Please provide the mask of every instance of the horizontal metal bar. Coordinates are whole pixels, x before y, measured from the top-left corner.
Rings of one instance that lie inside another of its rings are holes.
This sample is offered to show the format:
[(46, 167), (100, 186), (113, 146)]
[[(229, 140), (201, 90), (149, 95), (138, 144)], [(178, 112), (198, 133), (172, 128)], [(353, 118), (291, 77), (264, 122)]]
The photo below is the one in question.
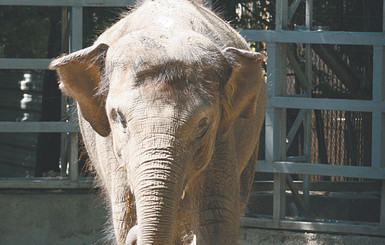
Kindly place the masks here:
[(291, 43), (299, 43), (322, 44), (330, 44), (353, 45), (372, 45), (385, 46), (385, 34), (378, 32), (347, 32), (325, 31), (320, 32), (318, 31), (273, 31), (245, 29), (239, 31), (242, 36), (244, 36), (247, 41), (266, 42)]
[(285, 97), (273, 97), (267, 102), (267, 106), (279, 108), (288, 108), (305, 109), (328, 110), (358, 111), (369, 112), (376, 112), (380, 111), (385, 112), (385, 102), (380, 102), (368, 100), (358, 100), (340, 99), (318, 98), (291, 97)]
[(55, 133), (53, 132), (64, 133), (66, 132), (71, 133), (75, 133), (79, 132), (79, 128), (77, 124), (72, 123), (68, 122), (0, 122), (0, 133)]
[(379, 179), (385, 179), (385, 168), (363, 167), (354, 166), (334, 165), (325, 164), (307, 163), (286, 162), (282, 161), (267, 162), (265, 161), (259, 161), (256, 168), (257, 172), (281, 173), (296, 174), (304, 174), (317, 175), (332, 176), (351, 177), (356, 178)]
[(263, 218), (258, 218), (242, 217), (242, 226), (245, 227), (255, 228), (272, 229), (295, 230), (307, 231), (316, 232), (339, 233), (351, 234), (360, 235), (366, 235), (385, 236), (385, 229), (381, 227), (375, 223), (351, 222), (338, 221), (334, 222), (310, 222), (304, 221), (284, 220), (280, 220), (276, 221), (271, 219)]
[(36, 58), (0, 58), (0, 69), (17, 69), (40, 70), (44, 70), (48, 69), (48, 66), (52, 59)]
[(128, 5), (132, 5), (135, 4), (135, 0), (1, 0), (0, 5), (26, 6), (58, 6), (56, 7), (65, 6), (73, 6), (94, 7), (124, 7)]
[(93, 179), (83, 179), (76, 182), (72, 182), (67, 178), (58, 179), (56, 178), (0, 178), (0, 189), (79, 189), (77, 188), (91, 189), (93, 186)]
[[(369, 181), (310, 181), (308, 183), (309, 192), (310, 191), (316, 192), (311, 195), (322, 195), (323, 192), (370, 192), (377, 191), (377, 192), (381, 191), (381, 185), (380, 181), (374, 180)], [(260, 191), (262, 195), (266, 194), (265, 192), (273, 192), (273, 181), (271, 180), (266, 181), (258, 180), (253, 182), (252, 191), (254, 196), (258, 196), (259, 194)], [(304, 189), (304, 181), (293, 181), (293, 182), (300, 191)], [(286, 188), (287, 190), (291, 190), (287, 187)]]

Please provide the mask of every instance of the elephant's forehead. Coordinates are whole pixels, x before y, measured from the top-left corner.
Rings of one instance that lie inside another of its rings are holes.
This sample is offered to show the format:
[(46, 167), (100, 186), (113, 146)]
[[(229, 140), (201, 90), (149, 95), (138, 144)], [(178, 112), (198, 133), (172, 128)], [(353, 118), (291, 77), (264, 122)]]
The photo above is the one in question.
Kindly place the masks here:
[[(167, 93), (187, 92), (187, 90), (191, 90), (198, 87), (202, 87), (202, 81), (204, 78), (201, 70), (193, 66), (187, 66), (181, 62), (177, 61), (171, 61), (158, 64), (149, 64), (139, 69), (136, 69), (132, 66), (121, 68), (115, 67), (109, 76), (110, 92), (115, 93), (119, 93), (123, 90), (140, 90), (144, 94), (157, 91)], [(216, 87), (212, 84), (207, 84), (208, 87)]]
[[(175, 88), (179, 90), (198, 86), (203, 87), (207, 86), (206, 90), (210, 90), (213, 84), (207, 84), (200, 82), (206, 80), (215, 80), (219, 70), (221, 70), (224, 62), (224, 58), (221, 52), (209, 39), (197, 33), (189, 31), (175, 32), (163, 32), (156, 30), (148, 30), (135, 32), (122, 37), (119, 41), (112, 45), (108, 51), (106, 63), (107, 76), (114, 72), (116, 77), (121, 77), (116, 81), (110, 81), (118, 84), (130, 82), (132, 86), (145, 86), (149, 85), (164, 89), (170, 87)], [(123, 75), (125, 79), (121, 79)]]
[(217, 61), (223, 57), (217, 46), (207, 38), (195, 32), (189, 31), (168, 32), (151, 29), (130, 33), (120, 39), (109, 48), (107, 55), (107, 59), (111, 59), (115, 63), (124, 64), (125, 66), (130, 65), (135, 69), (141, 69), (149, 65), (155, 65), (169, 61), (178, 61), (190, 65), (198, 63), (205, 64), (219, 62)]
[(207, 96), (211, 97), (215, 95), (219, 92), (219, 83), (216, 77), (216, 70), (208, 67), (203, 64), (198, 62), (189, 64), (182, 60), (173, 59), (165, 57), (161, 60), (154, 60), (142, 59), (140, 56), (136, 58), (137, 62), (129, 63), (123, 61), (119, 63), (108, 66), (109, 73), (110, 92), (119, 94), (122, 90), (124, 91), (140, 89), (142, 95), (157, 92), (167, 96), (169, 94), (182, 95), (178, 97), (193, 96), (203, 97)]

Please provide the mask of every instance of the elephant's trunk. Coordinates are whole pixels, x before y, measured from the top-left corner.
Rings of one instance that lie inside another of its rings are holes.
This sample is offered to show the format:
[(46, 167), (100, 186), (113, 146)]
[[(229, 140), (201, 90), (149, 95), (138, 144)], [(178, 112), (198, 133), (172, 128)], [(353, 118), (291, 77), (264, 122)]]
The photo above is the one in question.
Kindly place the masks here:
[(182, 177), (180, 166), (175, 160), (168, 150), (162, 150), (158, 148), (149, 150), (144, 153), (145, 159), (136, 164), (134, 173), (135, 179), (133, 184), (135, 197), (138, 222), (137, 244), (172, 244), (175, 227), (175, 223), (177, 208), (180, 201), (182, 190)]

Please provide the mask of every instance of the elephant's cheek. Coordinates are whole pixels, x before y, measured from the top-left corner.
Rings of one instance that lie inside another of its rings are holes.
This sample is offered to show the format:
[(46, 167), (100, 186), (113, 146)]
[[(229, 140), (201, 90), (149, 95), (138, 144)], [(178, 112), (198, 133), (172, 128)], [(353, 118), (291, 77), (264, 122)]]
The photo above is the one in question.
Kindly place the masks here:
[(196, 151), (193, 158), (193, 168), (197, 174), (201, 173), (207, 166), (209, 163), (212, 157), (214, 151), (215, 139), (214, 137), (209, 137), (204, 143), (200, 145), (198, 149)]
[(115, 157), (117, 158), (118, 162), (121, 162), (122, 160), (122, 144), (121, 139), (120, 141), (118, 137), (114, 132), (113, 137), (113, 146)]

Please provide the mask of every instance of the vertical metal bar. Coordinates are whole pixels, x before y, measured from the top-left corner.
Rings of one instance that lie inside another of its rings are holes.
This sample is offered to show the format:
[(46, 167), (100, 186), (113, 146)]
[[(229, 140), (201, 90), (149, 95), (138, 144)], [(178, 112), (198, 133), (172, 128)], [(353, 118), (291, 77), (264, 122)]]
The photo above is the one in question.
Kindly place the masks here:
[[(381, 112), (380, 108), (377, 109), (379, 110), (372, 113), (372, 167), (379, 168), (385, 168), (385, 113)], [(380, 103), (385, 99), (385, 46), (373, 46), (373, 101)], [(385, 228), (385, 181), (383, 178), (382, 183), (381, 193), (380, 216), (380, 227)], [(385, 0), (383, 0), (383, 11), (382, 30), (385, 34)]]
[[(274, 161), (279, 160), (286, 161), (286, 128), (287, 122), (286, 109), (275, 109), (277, 114), (274, 122), (274, 126), (276, 133), (274, 144), (279, 146), (274, 153)], [(274, 203), (275, 213), (273, 213), (273, 220), (279, 220), (284, 219), (286, 214), (286, 174), (277, 174), (274, 177), (275, 186), (274, 184), (274, 194), (275, 192)], [(279, 44), (279, 54), (276, 60), (276, 65), (278, 72), (278, 79), (274, 81), (275, 83), (275, 87), (274, 96), (282, 95), (286, 95), (287, 79), (287, 44)], [(288, 11), (289, 9), (288, 4), (288, 0), (281, 0), (280, 6), (281, 10), (280, 18), (281, 25), (280, 27), (282, 31), (287, 28), (288, 24)]]
[[(381, 65), (376, 69), (381, 69), (381, 81), (381, 85), (380, 85), (376, 85), (376, 88), (378, 88), (377, 86), (380, 86), (380, 90), (381, 92), (376, 93), (375, 97), (373, 91), (373, 99), (380, 99), (383, 101), (385, 98), (385, 80), (384, 76), (385, 58), (385, 48), (383, 45), (380, 51), (379, 49), (378, 51), (381, 56)], [(380, 220), (380, 227), (385, 228), (385, 181), (383, 178), (382, 183), (381, 193)], [(381, 146), (382, 149), (385, 149), (385, 141), (384, 137), (385, 133), (385, 113), (380, 113), (381, 132), (380, 133), (382, 139)], [(382, 30), (384, 34), (385, 32), (385, 0), (383, 0), (383, 11)], [(385, 168), (385, 161), (384, 157), (385, 153), (382, 151), (380, 158), (381, 162), (380, 166)]]
[(310, 194), (309, 196), (310, 190), (310, 179), (308, 174), (304, 175), (303, 176), (303, 188), (302, 186), (303, 194), (303, 200), (305, 208), (305, 214), (307, 215), (310, 209)]
[(385, 32), (385, 0), (383, 0), (383, 14), (382, 27), (382, 31)]
[[(377, 110), (373, 112), (372, 117), (372, 167), (379, 168), (385, 167), (385, 116), (380, 107), (377, 107)], [(385, 51), (384, 46), (374, 46), (373, 51), (373, 101), (380, 103), (384, 101), (385, 95)]]
[(71, 9), (71, 25), (70, 46), (70, 52), (73, 52), (82, 49), (82, 43), (83, 29), (82, 31), (83, 25), (83, 7), (73, 6)]
[(70, 12), (68, 7), (62, 7), (62, 17), (61, 36), (61, 51), (64, 52), (69, 52), (69, 45), (70, 39), (69, 41), (70, 29)]
[(267, 51), (269, 58), (267, 66), (267, 96), (266, 119), (266, 161), (272, 162), (279, 160), (285, 160), (286, 156), (286, 146), (285, 142), (286, 134), (286, 110), (281, 108), (273, 108), (269, 102), (274, 96), (284, 95), (286, 87), (286, 44), (268, 43), (267, 46)]
[[(379, 168), (385, 168), (385, 113), (383, 113), (379, 110), (372, 113), (372, 167)], [(373, 101), (380, 103), (385, 99), (385, 46), (373, 46)], [(385, 181), (383, 178), (382, 182), (381, 195), (380, 218), (380, 226), (384, 228), (385, 226)], [(385, 34), (385, 0), (383, 2), (383, 11), (382, 30)]]
[[(286, 44), (268, 43), (267, 46), (267, 51), (269, 58), (267, 69), (268, 76), (267, 83), (267, 97), (266, 120), (266, 160), (272, 164), (278, 160), (286, 160), (286, 146), (285, 142), (286, 134), (286, 110), (284, 109), (272, 107), (269, 102), (274, 96), (284, 95), (286, 90)], [(285, 217), (286, 197), (286, 174), (274, 174), (273, 216), (273, 220), (278, 221)], [(288, 23), (288, 0), (278, 0), (276, 7), (276, 30), (282, 30), (286, 28)]]
[(273, 219), (274, 221), (278, 221), (284, 219), (286, 214), (286, 174), (282, 174), (276, 173), (274, 175), (274, 182), (273, 187), (274, 191), (273, 196)]
[(278, 44), (274, 43), (267, 43), (267, 53), (269, 57), (267, 64), (267, 102), (266, 111), (265, 142), (266, 146), (265, 151), (265, 160), (270, 163), (272, 163), (274, 159), (274, 151), (275, 147), (274, 142), (274, 125), (275, 113), (274, 108), (270, 105), (269, 101), (271, 100), (275, 93), (276, 87), (275, 80), (278, 80), (279, 72), (279, 68), (276, 63), (276, 59), (279, 59), (278, 55), (279, 51)]
[[(307, 162), (310, 162), (311, 148), (311, 110), (308, 110), (306, 117), (304, 121), (304, 154), (307, 158)], [(309, 98), (312, 94), (312, 53), (311, 44), (306, 44), (305, 47), (306, 60), (305, 67), (305, 72), (308, 84), (306, 93)], [(311, 31), (313, 16), (313, 0), (306, 0), (306, 7), (305, 16), (306, 29)], [(309, 185), (309, 175), (303, 175), (303, 192), (305, 207), (305, 212), (307, 213), (309, 209), (310, 190)]]
[(382, 180), (381, 195), (381, 199), (380, 216), (380, 226), (381, 228), (385, 228), (385, 180)]
[(306, 9), (305, 18), (305, 22), (307, 29), (307, 30), (311, 30), (313, 17), (313, 0), (306, 0)]
[[(286, 155), (285, 141), (286, 134), (283, 130), (282, 125), (286, 127), (286, 115), (284, 109), (276, 108), (272, 107), (269, 102), (274, 96), (282, 94), (282, 73), (286, 74), (286, 67), (283, 67), (282, 56), (286, 53), (282, 50), (283, 44), (269, 43), (267, 45), (267, 52), (269, 59), (267, 66), (267, 72), (268, 76), (267, 81), (267, 98), (266, 119), (265, 123), (266, 127), (266, 134), (265, 141), (266, 139), (265, 155), (266, 161), (274, 165), (273, 161), (282, 160), (282, 146), (285, 147), (283, 151)], [(284, 174), (274, 174), (273, 215), (273, 220), (279, 220), (285, 217), (285, 198), (286, 178)]]
[[(304, 146), (303, 153), (307, 160), (306, 162), (310, 162), (311, 150), (311, 110), (308, 110), (304, 122), (303, 120), (304, 126)], [(307, 212), (309, 209), (310, 201), (309, 203), (310, 197), (310, 188), (309, 186), (310, 182), (309, 175), (304, 174), (306, 175), (303, 175), (303, 193), (304, 199), (305, 211)], [(311, 84), (308, 85), (311, 86)]]
[(77, 182), (79, 177), (78, 168), (78, 133), (71, 133), (70, 136), (70, 151), (69, 164), (70, 162), (69, 172), (70, 180), (73, 182)]
[[(71, 53), (72, 52), (82, 49), (83, 35), (83, 8), (78, 6), (71, 6), (71, 16), (70, 20), (71, 24), (70, 23), (71, 28), (70, 35), (70, 43), (69, 47)], [(70, 180), (74, 182), (78, 181), (79, 176), (78, 169), (78, 133), (70, 133), (70, 145), (69, 168), (69, 172)], [(71, 103), (75, 105), (75, 102)], [(70, 119), (73, 120), (75, 119)]]
[(377, 168), (384, 168), (385, 150), (385, 117), (384, 113), (378, 111), (372, 113), (372, 167)]
[(288, 17), (289, 19), (288, 12), (288, 0), (277, 0), (276, 7), (276, 26), (275, 30), (280, 31), (285, 29), (288, 25)]
[[(69, 27), (69, 8), (67, 7), (62, 7), (61, 38), (61, 52), (65, 52), (63, 53), (69, 52), (69, 36), (70, 32)], [(61, 136), (61, 155), (60, 160), (61, 172), (61, 176), (67, 176), (68, 159), (69, 159), (68, 153), (69, 137), (68, 133), (62, 133)], [(67, 105), (68, 107), (67, 101), (65, 96), (61, 95), (61, 118), (66, 117), (67, 113)]]

